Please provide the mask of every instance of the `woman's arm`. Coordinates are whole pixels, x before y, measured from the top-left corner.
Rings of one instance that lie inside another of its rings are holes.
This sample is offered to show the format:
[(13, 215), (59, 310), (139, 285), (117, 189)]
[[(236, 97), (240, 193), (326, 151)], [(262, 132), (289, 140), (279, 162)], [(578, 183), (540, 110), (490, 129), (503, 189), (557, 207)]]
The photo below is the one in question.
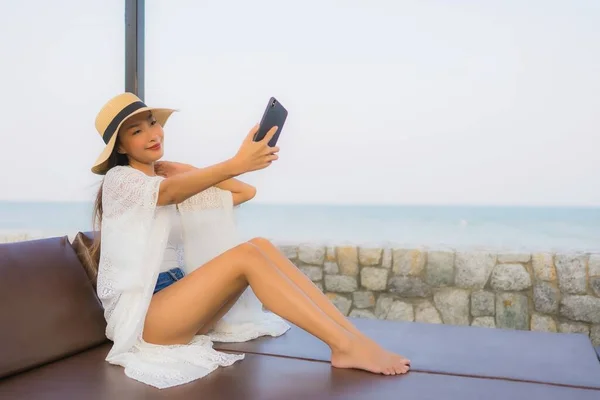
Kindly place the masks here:
[[(271, 147), (267, 144), (276, 131), (277, 127), (272, 128), (261, 141), (256, 142), (252, 139), (259, 126), (257, 124), (249, 133), (235, 156), (228, 160), (206, 168), (183, 168), (182, 164), (158, 163), (155, 167), (159, 175), (161, 167), (166, 178), (161, 182), (158, 197), (158, 205), (178, 204), (195, 195), (211, 187), (235, 177), (243, 173), (266, 168), (279, 157), (275, 154), (279, 151), (279, 147)], [(174, 164), (176, 169), (182, 168), (182, 173), (169, 171)]]
[(243, 182), (234, 178), (232, 178), (221, 182), (215, 185), (217, 187), (223, 190), (231, 191), (233, 199), (233, 205), (236, 206), (244, 203), (250, 200), (255, 197), (256, 193), (256, 188), (253, 186)]
[[(160, 206), (172, 204), (178, 204), (218, 183), (233, 177), (239, 175), (240, 168), (236, 166), (233, 160), (229, 160), (206, 168), (194, 168), (180, 173), (168, 174), (160, 185), (157, 204)], [(168, 164), (163, 163), (162, 168)]]
[[(255, 197), (256, 193), (256, 188), (235, 178), (230, 178), (214, 184), (214, 186), (231, 192), (234, 206), (236, 206), (248, 201)], [(158, 175), (168, 177), (200, 169), (191, 165), (175, 162), (164, 161), (155, 163), (155, 170)]]

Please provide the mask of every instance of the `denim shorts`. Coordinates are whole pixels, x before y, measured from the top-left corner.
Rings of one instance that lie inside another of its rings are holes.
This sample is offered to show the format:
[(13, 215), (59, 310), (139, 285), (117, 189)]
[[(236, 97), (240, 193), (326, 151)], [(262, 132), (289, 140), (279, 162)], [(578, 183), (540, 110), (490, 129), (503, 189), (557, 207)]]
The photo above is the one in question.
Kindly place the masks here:
[(184, 277), (184, 273), (182, 269), (178, 268), (174, 268), (168, 271), (159, 273), (156, 285), (154, 289), (154, 294), (181, 279)]

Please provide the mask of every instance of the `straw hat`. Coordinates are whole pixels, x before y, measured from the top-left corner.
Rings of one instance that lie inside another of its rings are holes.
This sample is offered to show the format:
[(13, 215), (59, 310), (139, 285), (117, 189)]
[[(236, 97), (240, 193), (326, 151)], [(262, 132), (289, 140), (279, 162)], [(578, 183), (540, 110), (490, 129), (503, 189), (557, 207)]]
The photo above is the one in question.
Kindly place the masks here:
[(149, 107), (135, 95), (131, 93), (123, 93), (109, 100), (102, 108), (96, 117), (95, 124), (97, 130), (106, 145), (104, 149), (94, 164), (91, 170), (94, 174), (104, 175), (107, 171), (107, 161), (114, 148), (120, 127), (130, 117), (146, 111), (151, 111), (159, 124), (164, 127), (171, 114), (176, 110), (164, 108), (159, 108)]

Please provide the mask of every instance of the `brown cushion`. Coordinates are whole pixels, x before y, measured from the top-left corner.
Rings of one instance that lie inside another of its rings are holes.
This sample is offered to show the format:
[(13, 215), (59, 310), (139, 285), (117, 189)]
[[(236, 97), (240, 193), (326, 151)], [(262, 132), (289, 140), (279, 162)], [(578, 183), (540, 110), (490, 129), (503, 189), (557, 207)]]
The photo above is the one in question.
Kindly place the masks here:
[[(422, 323), (414, 322), (397, 322), (356, 318), (351, 321), (362, 331), (386, 348), (408, 357), (414, 370), (426, 372), (509, 379), (596, 388), (600, 389), (600, 365), (589, 338), (583, 335), (563, 334)], [(215, 349), (292, 357), (323, 361), (329, 360), (330, 352), (327, 346), (314, 337), (294, 325), (286, 334), (276, 338), (266, 337), (244, 343), (215, 343)]]
[(93, 235), (80, 232), (74, 238), (72, 245), (94, 289), (96, 288), (99, 260), (99, 254), (94, 257), (91, 251), (94, 240)]
[(104, 345), (55, 363), (0, 381), (0, 399), (75, 399), (98, 400), (110, 399), (147, 400), (161, 399), (262, 400), (298, 399), (377, 400), (409, 399), (414, 400), (478, 400), (533, 399), (556, 400), (597, 400), (600, 391), (578, 389), (550, 385), (411, 372), (403, 376), (383, 376), (355, 370), (331, 368), (329, 363), (259, 355), (247, 354), (245, 359), (229, 367), (220, 368), (203, 378), (181, 386), (160, 390), (128, 378), (121, 367), (113, 366), (104, 361), (110, 346)]
[(53, 238), (13, 243), (0, 244), (0, 378), (73, 354), (97, 345), (106, 341), (105, 332), (106, 324), (103, 315), (103, 309), (67, 237)]

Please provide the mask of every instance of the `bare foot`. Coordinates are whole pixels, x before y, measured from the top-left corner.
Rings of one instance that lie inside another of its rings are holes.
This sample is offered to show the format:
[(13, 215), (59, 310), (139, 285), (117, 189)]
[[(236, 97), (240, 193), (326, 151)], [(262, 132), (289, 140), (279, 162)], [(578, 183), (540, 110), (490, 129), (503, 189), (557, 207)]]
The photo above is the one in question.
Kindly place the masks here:
[(405, 365), (410, 366), (411, 363), (410, 360), (400, 355), (386, 350), (372, 339), (363, 334), (362, 333), (360, 338), (365, 340), (368, 345), (372, 347), (374, 352), (381, 351), (385, 352), (389, 355), (394, 358), (399, 362), (400, 362)]
[(379, 374), (390, 375), (403, 374), (409, 371), (409, 362), (404, 358), (396, 354), (387, 351), (379, 346), (361, 338), (353, 338), (348, 344), (337, 349), (332, 349), (331, 364), (337, 368), (350, 368), (359, 369)]

